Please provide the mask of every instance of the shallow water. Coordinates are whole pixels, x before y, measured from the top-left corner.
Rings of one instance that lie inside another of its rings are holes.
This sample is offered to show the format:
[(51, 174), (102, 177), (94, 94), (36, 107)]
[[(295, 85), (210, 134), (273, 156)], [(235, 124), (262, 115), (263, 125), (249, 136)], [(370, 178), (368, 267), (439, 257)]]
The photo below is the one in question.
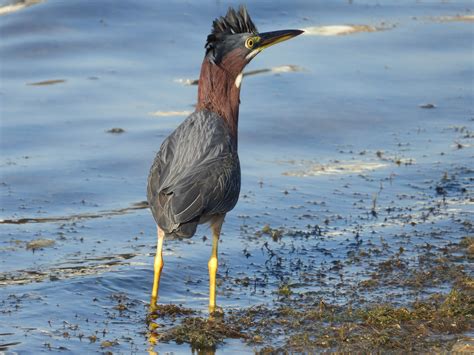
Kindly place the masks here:
[[(247, 67), (248, 71), (294, 65), (303, 70), (284, 72), (270, 71), (245, 77), (241, 95), (239, 149), (242, 168), (242, 193), (237, 207), (227, 216), (221, 240), (218, 303), (226, 310), (279, 302), (276, 291), (282, 283), (292, 284), (294, 292), (313, 291), (329, 302), (342, 304), (354, 298), (350, 287), (367, 278), (372, 266), (364, 264), (338, 266), (351, 251), (370, 245), (397, 249), (403, 246), (414, 263), (422, 245), (442, 246), (457, 241), (469, 231), (461, 222), (472, 219), (474, 84), (473, 23), (454, 17), (473, 13), (471, 1), (443, 1), (426, 3), (417, 1), (299, 1), (278, 5), (266, 2), (248, 2), (249, 10), (260, 30), (321, 26), (364, 25), (381, 30), (336, 36), (304, 35), (262, 53)], [(225, 13), (229, 2), (191, 2), (169, 3), (149, 1), (42, 1), (0, 17), (1, 100), (0, 253), (0, 344), (10, 351), (36, 353), (50, 349), (77, 352), (101, 350), (101, 341), (118, 339), (113, 352), (142, 352), (149, 348), (146, 337), (146, 310), (152, 279), (152, 264), (156, 239), (153, 217), (140, 203), (145, 199), (147, 171), (162, 141), (185, 117), (152, 114), (158, 112), (191, 111), (196, 98), (196, 86), (183, 84), (179, 79), (197, 79), (205, 41), (212, 19)], [(159, 296), (162, 303), (178, 303), (204, 313), (207, 307), (207, 261), (210, 251), (209, 231), (203, 227), (191, 241), (168, 241), (165, 246), (165, 267)], [(367, 301), (389, 300), (403, 304), (414, 296), (407, 290), (385, 287), (364, 295)], [(234, 339), (217, 348), (217, 353), (252, 352), (254, 348)], [(159, 344), (154, 349), (160, 352), (189, 352), (189, 345)], [(40, 250), (27, 245), (38, 239), (54, 240), (54, 244)], [(260, 233), (266, 224), (283, 232), (281, 239)], [(123, 128), (123, 134), (107, 133), (111, 128)], [(128, 305), (126, 311), (117, 310), (118, 302)], [(430, 207), (441, 204), (436, 214), (430, 214)], [(433, 103), (432, 110), (419, 106)], [(3, 8), (12, 1), (0, 1)]]

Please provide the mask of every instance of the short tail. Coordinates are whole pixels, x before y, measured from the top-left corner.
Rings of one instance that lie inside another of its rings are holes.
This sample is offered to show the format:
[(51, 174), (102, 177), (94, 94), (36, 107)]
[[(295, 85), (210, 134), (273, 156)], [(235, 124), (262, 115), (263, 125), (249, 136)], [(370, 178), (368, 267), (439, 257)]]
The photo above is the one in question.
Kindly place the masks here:
[(165, 234), (167, 238), (172, 239), (188, 239), (194, 236), (195, 233), (197, 228), (198, 222), (199, 221), (192, 221), (181, 224), (170, 231), (169, 232), (165, 230)]

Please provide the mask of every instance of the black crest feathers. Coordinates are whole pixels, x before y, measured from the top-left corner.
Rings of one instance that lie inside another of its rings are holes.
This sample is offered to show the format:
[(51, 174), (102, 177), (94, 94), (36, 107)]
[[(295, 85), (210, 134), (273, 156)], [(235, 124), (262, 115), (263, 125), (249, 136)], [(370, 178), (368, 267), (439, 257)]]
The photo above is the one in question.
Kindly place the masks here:
[(243, 33), (257, 33), (257, 29), (249, 15), (245, 6), (241, 5), (237, 11), (231, 7), (228, 10), (227, 15), (216, 18), (213, 22), (213, 26), (211, 34), (208, 35), (205, 48), (207, 53), (215, 48), (215, 43), (224, 36), (229, 35)]
[(247, 11), (246, 7), (241, 5), (237, 11), (230, 7), (225, 17), (221, 17), (214, 20), (213, 25), (212, 35), (222, 34), (249, 33), (256, 33), (257, 29), (250, 17)]

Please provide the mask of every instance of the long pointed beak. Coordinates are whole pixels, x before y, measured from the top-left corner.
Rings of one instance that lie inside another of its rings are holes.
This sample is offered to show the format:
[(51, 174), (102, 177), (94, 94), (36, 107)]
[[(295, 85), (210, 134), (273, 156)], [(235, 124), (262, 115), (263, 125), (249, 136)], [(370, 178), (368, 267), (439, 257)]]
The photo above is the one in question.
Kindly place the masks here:
[(273, 45), (290, 39), (299, 35), (305, 31), (299, 30), (279, 30), (281, 31), (276, 31), (261, 33), (259, 33), (260, 40), (258, 44), (258, 48), (260, 51)]

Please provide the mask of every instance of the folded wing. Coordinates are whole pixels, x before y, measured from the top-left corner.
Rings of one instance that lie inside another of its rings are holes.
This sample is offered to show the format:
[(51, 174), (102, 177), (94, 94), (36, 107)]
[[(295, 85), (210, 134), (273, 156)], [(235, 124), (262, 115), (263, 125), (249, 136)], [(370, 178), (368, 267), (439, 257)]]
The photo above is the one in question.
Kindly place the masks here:
[(200, 219), (217, 214), (222, 214), (231, 210), (236, 204), (240, 190), (240, 170), (237, 152), (225, 123), (218, 115), (209, 111), (200, 111), (194, 113), (179, 126), (163, 143), (151, 169), (148, 181), (148, 198), (152, 212), (157, 223), (166, 233), (181, 237), (191, 237), (195, 231)]

